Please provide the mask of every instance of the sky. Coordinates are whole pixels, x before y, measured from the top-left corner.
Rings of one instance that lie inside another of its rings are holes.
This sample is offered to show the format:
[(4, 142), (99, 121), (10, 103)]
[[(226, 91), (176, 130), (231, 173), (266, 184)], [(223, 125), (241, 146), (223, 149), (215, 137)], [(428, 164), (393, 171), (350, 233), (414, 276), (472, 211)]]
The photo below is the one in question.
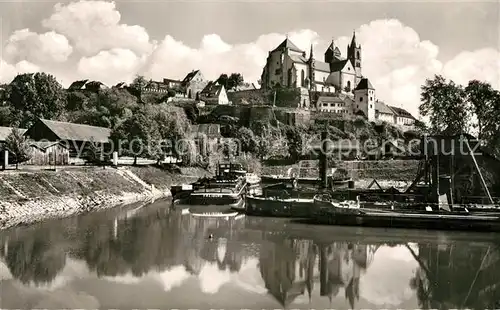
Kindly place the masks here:
[(417, 116), (420, 99), (420, 88), (427, 78), (439, 74), (464, 85), (471, 79), (485, 80), (498, 89), (500, 85), (500, 1), (454, 1), (323, 1), (202, 0), (169, 1), (165, 0), (133, 1), (63, 1), (58, 3), (47, 0), (16, 1), (0, 2), (0, 39), (1, 43), (0, 64), (0, 82), (10, 82), (17, 73), (44, 71), (55, 75), (65, 87), (75, 80), (88, 78), (101, 81), (110, 86), (120, 82), (130, 82), (138, 74), (157, 80), (164, 78), (183, 78), (190, 70), (201, 69), (207, 79), (215, 79), (222, 73), (241, 72), (247, 82), (255, 82), (259, 79), (269, 51), (273, 49), (288, 35), (293, 42), (308, 53), (313, 43), (315, 59), (323, 60), (324, 51), (333, 39), (345, 57), (347, 45), (354, 31), (362, 49), (362, 72), (376, 88), (376, 97), (392, 105), (405, 108)]

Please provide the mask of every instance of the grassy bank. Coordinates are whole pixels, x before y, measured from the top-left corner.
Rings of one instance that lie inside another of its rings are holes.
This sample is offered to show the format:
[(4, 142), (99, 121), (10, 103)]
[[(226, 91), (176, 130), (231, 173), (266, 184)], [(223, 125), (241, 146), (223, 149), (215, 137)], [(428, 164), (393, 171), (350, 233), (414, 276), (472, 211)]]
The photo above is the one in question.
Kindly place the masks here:
[(16, 171), (4, 172), (0, 174), (0, 230), (21, 224), (27, 224), (37, 222), (49, 218), (64, 217), (133, 202), (166, 196), (170, 195), (169, 188), (173, 185), (196, 180), (200, 176), (208, 174), (205, 170), (193, 168), (170, 171), (152, 167), (129, 167), (118, 169), (110, 168), (106, 169), (98, 168), (72, 169), (56, 171)]

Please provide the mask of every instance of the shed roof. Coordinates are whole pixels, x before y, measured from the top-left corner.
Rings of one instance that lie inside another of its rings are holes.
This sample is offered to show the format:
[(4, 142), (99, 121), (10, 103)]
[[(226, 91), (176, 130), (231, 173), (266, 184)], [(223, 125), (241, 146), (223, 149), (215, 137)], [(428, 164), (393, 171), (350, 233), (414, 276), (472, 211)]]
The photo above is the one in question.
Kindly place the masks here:
[(90, 142), (95, 142), (104, 143), (108, 142), (111, 132), (111, 130), (107, 128), (87, 125), (64, 122), (55, 121), (43, 119), (39, 119), (39, 122), (43, 124), (51, 130), (59, 139), (64, 140), (68, 140)]
[(6, 141), (6, 138), (11, 134), (13, 129), (18, 129), (22, 135), (28, 130), (22, 128), (4, 127), (0, 127), (0, 141)]
[(59, 142), (41, 141), (33, 141), (29, 143), (29, 146), (32, 147), (36, 148), (42, 151), (44, 151), (53, 146), (58, 144), (63, 147), (66, 148), (66, 145), (63, 144)]

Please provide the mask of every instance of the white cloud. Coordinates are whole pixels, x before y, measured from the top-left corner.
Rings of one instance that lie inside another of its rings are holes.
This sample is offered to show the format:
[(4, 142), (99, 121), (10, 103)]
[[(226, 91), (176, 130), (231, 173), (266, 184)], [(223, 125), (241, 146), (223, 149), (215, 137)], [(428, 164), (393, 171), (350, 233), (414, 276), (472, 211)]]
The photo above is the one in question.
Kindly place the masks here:
[(86, 56), (94, 55), (103, 50), (107, 50), (117, 48), (129, 49), (139, 54), (147, 52), (151, 49), (151, 45), (148, 33), (143, 27), (135, 25), (120, 24), (121, 14), (116, 10), (116, 6), (114, 2), (102, 1), (80, 1), (64, 5), (59, 3), (55, 5), (53, 14), (41, 23), (46, 27), (52, 29), (66, 36), (80, 52)]
[[(10, 38), (23, 37), (5, 49), (5, 55), (11, 57), (9, 50), (22, 50), (17, 60), (4, 57), (7, 63), (1, 62), (0, 81), (9, 82), (15, 73), (37, 69), (57, 73), (59, 79), (88, 78), (100, 80), (109, 85), (124, 81), (129, 82), (137, 73), (153, 79), (172, 78), (182, 78), (193, 69), (200, 69), (207, 79), (214, 79), (222, 73), (241, 72), (247, 81), (255, 82), (259, 79), (269, 51), (276, 47), (284, 38), (285, 34), (271, 33), (261, 35), (252, 42), (237, 44), (229, 44), (216, 34), (206, 34), (197, 47), (190, 46), (168, 34), (159, 42), (152, 41), (144, 27), (120, 23), (121, 17), (114, 2), (96, 1), (81, 1), (68, 4), (57, 4), (52, 15), (41, 23), (52, 31), (42, 34), (36, 34), (24, 29), (14, 33)], [(442, 74), (460, 83), (466, 83), (469, 79), (477, 78), (491, 82), (495, 87), (499, 87), (500, 62), (499, 51), (491, 49), (463, 52), (444, 64), (438, 60), (439, 47), (427, 40), (422, 40), (416, 31), (395, 19), (373, 21), (359, 27), (356, 33), (358, 42), (362, 44), (362, 59), (363, 73), (375, 86), (378, 98), (391, 105), (402, 106), (417, 116), (420, 99), (420, 88), (426, 78), (432, 78), (434, 74)], [(331, 38), (321, 38), (315, 31), (304, 29), (288, 33), (290, 38), (298, 47), (309, 53), (310, 43), (314, 45), (315, 58), (322, 60), (325, 49), (331, 43)], [(335, 39), (342, 53), (346, 57), (346, 48), (351, 39), (351, 34)], [(47, 66), (48, 53), (53, 61), (60, 61), (73, 55), (64, 65), (64, 69)]]
[(477, 79), (489, 82), (495, 88), (500, 88), (500, 52), (491, 48), (486, 48), (473, 52), (465, 51), (459, 54), (445, 65), (443, 71), (445, 75), (460, 84), (467, 84), (470, 79)]
[(28, 61), (43, 64), (53, 62), (63, 62), (67, 60), (73, 50), (66, 37), (53, 31), (40, 34), (32, 32), (28, 29), (23, 29), (14, 32), (8, 39), (4, 52), (4, 57), (8, 60), (14, 62), (25, 60)]
[(108, 50), (103, 50), (96, 55), (91, 57), (82, 57), (77, 64), (77, 72), (83, 77), (101, 81), (106, 84), (111, 85), (124, 81), (127, 82), (131, 82), (143, 61), (144, 57), (139, 57), (133, 52), (131, 50), (119, 48)]

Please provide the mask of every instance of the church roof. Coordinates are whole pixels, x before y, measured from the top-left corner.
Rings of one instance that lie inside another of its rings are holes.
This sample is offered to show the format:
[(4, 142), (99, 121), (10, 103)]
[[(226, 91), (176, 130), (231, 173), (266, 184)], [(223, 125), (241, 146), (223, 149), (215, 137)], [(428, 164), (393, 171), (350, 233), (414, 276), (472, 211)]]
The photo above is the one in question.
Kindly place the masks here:
[(304, 51), (299, 48), (292, 42), (287, 38), (274, 50), (285, 49), (283, 48), (289, 49), (293, 51), (303, 53)]
[(367, 78), (363, 78), (358, 84), (355, 89), (356, 90), (361, 90), (370, 89), (374, 90), (375, 89), (368, 79)]
[(307, 59), (301, 55), (291, 55), (289, 56), (294, 63), (305, 63), (303, 64), (307, 63)]
[(375, 103), (375, 111), (376, 109), (379, 113), (390, 114), (394, 114), (394, 113), (384, 102), (380, 101), (377, 100)]
[(346, 59), (344, 60), (334, 62), (329, 65), (330, 67), (330, 72), (338, 72), (342, 70), (345, 66), (348, 60)]
[(320, 61), (314, 60), (314, 64), (315, 70), (326, 72), (331, 72), (330, 69), (330, 64)]

